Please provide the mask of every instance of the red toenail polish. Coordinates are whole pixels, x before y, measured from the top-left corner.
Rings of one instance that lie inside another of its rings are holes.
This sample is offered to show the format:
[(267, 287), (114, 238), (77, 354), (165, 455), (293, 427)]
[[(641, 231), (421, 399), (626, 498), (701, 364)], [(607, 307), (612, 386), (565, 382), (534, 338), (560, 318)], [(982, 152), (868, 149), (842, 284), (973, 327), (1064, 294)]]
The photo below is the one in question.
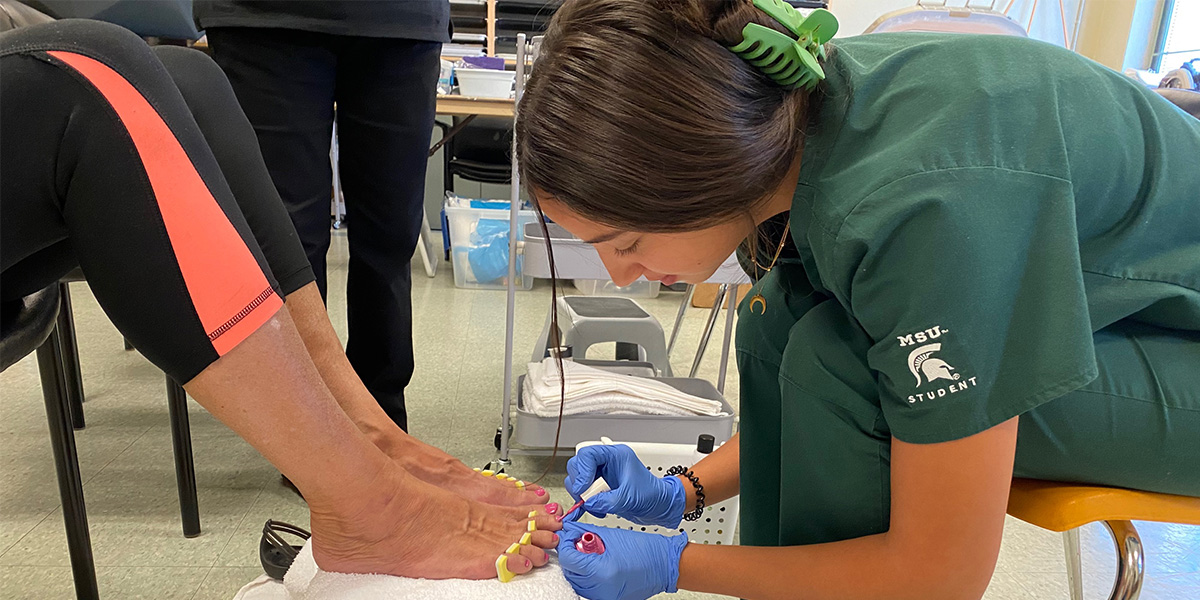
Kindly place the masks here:
[(553, 515), (557, 514), (558, 510), (560, 509), (560, 505), (557, 503), (550, 503), (546, 505), (546, 510), (548, 514)]
[(543, 489), (538, 489), (534, 492), (540, 497), (545, 495), (545, 490)]

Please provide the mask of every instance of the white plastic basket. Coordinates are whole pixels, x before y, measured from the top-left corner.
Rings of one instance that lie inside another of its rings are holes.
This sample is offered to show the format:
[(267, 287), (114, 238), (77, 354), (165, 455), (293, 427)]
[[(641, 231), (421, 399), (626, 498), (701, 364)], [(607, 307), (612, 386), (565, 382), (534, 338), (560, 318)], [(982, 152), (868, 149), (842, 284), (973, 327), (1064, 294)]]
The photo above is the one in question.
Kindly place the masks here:
[[(601, 519), (586, 513), (580, 521), (608, 527), (648, 532), (671, 536), (686, 532), (691, 542), (706, 544), (733, 545), (740, 507), (740, 498), (736, 496), (728, 500), (706, 507), (701, 518), (696, 521), (682, 521), (679, 529), (670, 529), (654, 526), (642, 526), (622, 518), (611, 515)], [(672, 444), (629, 442), (616, 442), (606, 439), (600, 442), (594, 441), (579, 443), (575, 451), (587, 446), (607, 444), (624, 444), (630, 447), (651, 472), (661, 476), (671, 467), (676, 465), (691, 466), (705, 456), (697, 452), (694, 444)]]
[(466, 68), (456, 68), (455, 72), (459, 85), (461, 95), (465, 97), (490, 98), (509, 98), (512, 94), (514, 80), (516, 75), (515, 71)]

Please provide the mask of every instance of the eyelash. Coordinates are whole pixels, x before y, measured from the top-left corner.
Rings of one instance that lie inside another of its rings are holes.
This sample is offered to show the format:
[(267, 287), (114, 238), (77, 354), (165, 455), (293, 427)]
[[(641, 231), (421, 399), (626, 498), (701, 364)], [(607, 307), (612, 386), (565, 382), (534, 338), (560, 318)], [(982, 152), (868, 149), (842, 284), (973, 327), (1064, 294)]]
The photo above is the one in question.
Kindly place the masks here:
[(633, 244), (626, 248), (622, 249), (614, 249), (615, 254), (619, 256), (623, 256), (628, 255), (634, 253), (637, 249), (640, 242), (636, 241)]

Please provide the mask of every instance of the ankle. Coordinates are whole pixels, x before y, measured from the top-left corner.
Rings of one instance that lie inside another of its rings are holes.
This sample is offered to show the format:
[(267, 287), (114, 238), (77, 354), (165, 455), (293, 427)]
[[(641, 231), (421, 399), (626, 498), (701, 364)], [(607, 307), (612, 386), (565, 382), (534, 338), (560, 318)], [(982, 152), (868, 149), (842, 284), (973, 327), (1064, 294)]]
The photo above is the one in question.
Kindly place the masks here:
[(370, 509), (364, 506), (355, 510), (361, 505), (385, 500), (396, 491), (406, 487), (406, 479), (411, 479), (408, 473), (398, 467), (382, 452), (369, 444), (363, 443), (363, 450), (351, 460), (341, 461), (343, 465), (352, 466), (348, 469), (343, 467), (337, 477), (321, 481), (319, 485), (308, 484), (292, 479), (303, 495), (312, 511), (335, 515), (353, 516), (355, 512), (363, 513)]

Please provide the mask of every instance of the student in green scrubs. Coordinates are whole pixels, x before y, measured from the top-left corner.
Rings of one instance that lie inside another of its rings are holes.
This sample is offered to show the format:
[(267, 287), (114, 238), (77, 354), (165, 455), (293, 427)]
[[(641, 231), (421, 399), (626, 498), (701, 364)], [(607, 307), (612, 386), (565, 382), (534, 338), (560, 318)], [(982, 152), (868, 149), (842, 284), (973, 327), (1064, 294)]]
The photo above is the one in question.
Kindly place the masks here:
[[(519, 109), (517, 149), (524, 179), (544, 214), (596, 248), (618, 286), (642, 276), (667, 283), (704, 281), (743, 240), (752, 240), (761, 278), (739, 309), (737, 352), (741, 381), (741, 434), (693, 468), (708, 505), (741, 493), (741, 547), (688, 545), (678, 538), (567, 523), (558, 554), (569, 580), (588, 598), (640, 598), (679, 588), (751, 598), (971, 598), (983, 594), (996, 563), (1011, 477), (1075, 481), (1200, 497), (1200, 122), (1130, 79), (1059, 47), (1014, 37), (884, 33), (834, 40), (820, 58), (825, 78), (811, 90), (784, 88), (732, 51), (750, 21), (784, 33), (790, 31), (747, 0), (578, 0), (564, 4), (549, 30)], [(626, 449), (584, 451), (568, 465), (567, 490), (577, 495), (600, 475), (615, 489), (584, 504), (588, 511), (671, 527), (696, 506), (695, 485), (685, 477), (653, 478)], [(601, 555), (581, 554), (572, 543), (588, 530), (599, 533), (609, 550)]]

